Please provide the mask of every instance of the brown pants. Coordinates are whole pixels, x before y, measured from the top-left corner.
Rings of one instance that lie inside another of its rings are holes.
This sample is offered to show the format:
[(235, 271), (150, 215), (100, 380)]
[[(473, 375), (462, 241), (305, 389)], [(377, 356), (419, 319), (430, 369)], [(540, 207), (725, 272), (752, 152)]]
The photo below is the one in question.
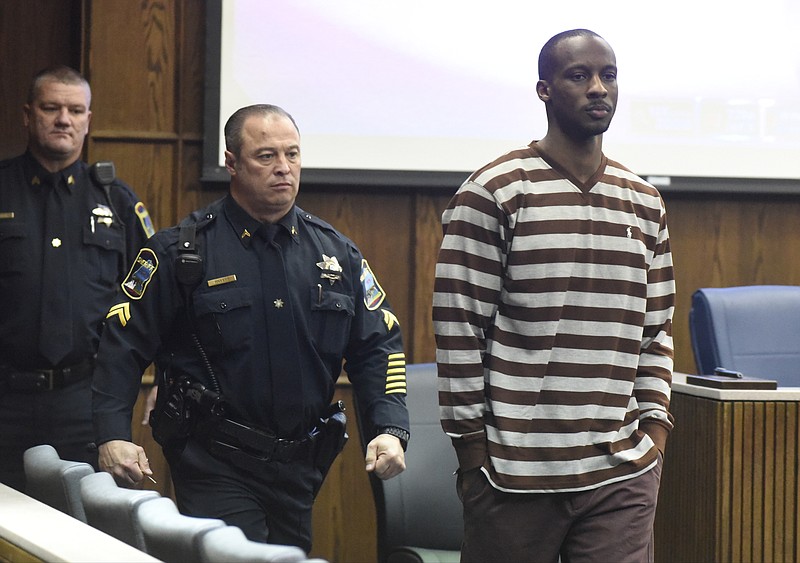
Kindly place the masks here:
[(653, 529), (658, 491), (663, 460), (660, 456), (655, 468), (637, 477), (588, 491), (564, 493), (505, 493), (491, 486), (481, 470), (472, 470), (460, 476), (458, 486), (464, 509), (465, 532), (461, 558), (462, 562), (486, 563), (495, 561), (556, 563), (560, 559), (561, 563), (616, 562), (653, 562)]

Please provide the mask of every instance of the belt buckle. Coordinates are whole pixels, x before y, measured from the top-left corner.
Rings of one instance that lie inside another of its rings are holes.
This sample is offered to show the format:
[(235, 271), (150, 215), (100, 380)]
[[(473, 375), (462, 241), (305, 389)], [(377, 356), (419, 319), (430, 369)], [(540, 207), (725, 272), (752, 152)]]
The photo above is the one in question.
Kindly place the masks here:
[(55, 388), (55, 370), (38, 370), (43, 379), (43, 385), (40, 387), (44, 390), (51, 391)]

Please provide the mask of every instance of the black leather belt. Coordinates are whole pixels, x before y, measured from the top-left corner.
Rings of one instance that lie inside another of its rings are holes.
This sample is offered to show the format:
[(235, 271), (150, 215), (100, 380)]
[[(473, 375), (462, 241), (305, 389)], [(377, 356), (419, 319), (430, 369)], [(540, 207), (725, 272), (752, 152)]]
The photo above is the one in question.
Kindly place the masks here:
[(48, 370), (44, 369), (38, 370), (18, 370), (12, 367), (4, 367), (0, 372), (0, 380), (9, 391), (24, 393), (34, 393), (50, 391), (63, 388), (69, 385), (85, 379), (92, 375), (94, 364), (94, 360), (87, 360), (75, 365), (57, 369)]
[(283, 439), (261, 429), (247, 426), (227, 418), (221, 418), (205, 437), (204, 442), (211, 453), (228, 460), (238, 466), (253, 471), (263, 470), (263, 465), (272, 462), (288, 462), (305, 458), (310, 458), (315, 441), (315, 435), (311, 434), (302, 439), (296, 440)]

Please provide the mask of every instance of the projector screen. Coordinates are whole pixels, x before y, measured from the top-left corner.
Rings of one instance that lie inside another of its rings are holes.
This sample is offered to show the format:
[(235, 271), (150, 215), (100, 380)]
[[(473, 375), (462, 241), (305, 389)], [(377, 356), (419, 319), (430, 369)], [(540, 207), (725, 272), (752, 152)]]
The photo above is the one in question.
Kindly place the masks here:
[(304, 0), (298, 3), (272, 0), (211, 0), (208, 4), (208, 35), (204, 179), (225, 180), (222, 131), (225, 121), (237, 108), (254, 103), (275, 103), (293, 115), (301, 131), (303, 179), (349, 183), (460, 183), (466, 175), (503, 153), (542, 137), (546, 132), (545, 110), (535, 91), (539, 49), (549, 37), (568, 28), (588, 28), (602, 35), (616, 52), (620, 103), (609, 130), (604, 136), (604, 153), (660, 186), (668, 186), (676, 177), (703, 185), (765, 184), (797, 190), (800, 183), (800, 7), (798, 0), (679, 0), (657, 5), (639, 0), (620, 0), (602, 5), (584, 0), (543, 4), (526, 0), (403, 0)]

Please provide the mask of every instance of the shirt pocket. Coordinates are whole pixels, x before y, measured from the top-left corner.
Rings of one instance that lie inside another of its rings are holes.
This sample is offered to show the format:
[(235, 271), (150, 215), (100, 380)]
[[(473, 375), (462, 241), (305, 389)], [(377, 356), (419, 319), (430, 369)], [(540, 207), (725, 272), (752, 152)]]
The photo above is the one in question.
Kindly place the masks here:
[(95, 225), (94, 229), (84, 225), (83, 232), (83, 242), (87, 275), (95, 281), (107, 286), (112, 286), (121, 278), (120, 271), (126, 267), (123, 258), (125, 247), (124, 235), (121, 228), (109, 227), (102, 225)]
[(25, 223), (19, 222), (7, 222), (0, 220), (0, 275), (18, 274), (29, 270), (29, 252), (26, 251), (25, 245), (27, 236)]
[(351, 323), (354, 316), (354, 298), (350, 295), (344, 294), (329, 290), (320, 284), (312, 287), (310, 291), (311, 311), (311, 332), (315, 347), (319, 353), (323, 355), (339, 357), (344, 353), (349, 337)]
[(253, 331), (253, 300), (246, 288), (231, 288), (219, 289), (208, 291), (196, 291), (193, 295), (193, 302), (195, 318), (195, 329), (206, 352), (211, 356), (216, 357), (227, 354), (233, 351), (251, 347)]

